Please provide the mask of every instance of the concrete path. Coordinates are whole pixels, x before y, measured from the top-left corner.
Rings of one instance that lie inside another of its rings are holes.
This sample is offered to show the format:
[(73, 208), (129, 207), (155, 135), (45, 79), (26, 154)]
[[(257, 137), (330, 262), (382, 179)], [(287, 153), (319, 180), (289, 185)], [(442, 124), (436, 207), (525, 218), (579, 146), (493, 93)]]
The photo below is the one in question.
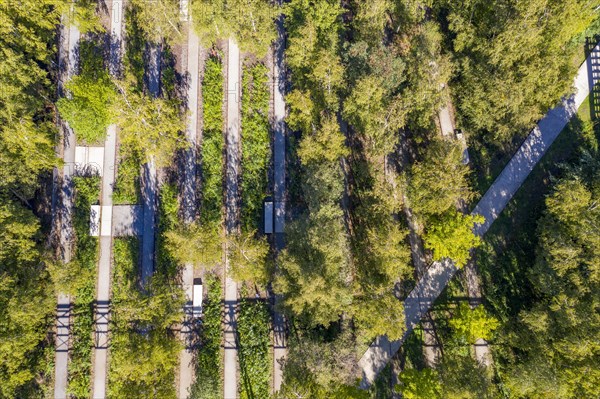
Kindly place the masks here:
[[(196, 214), (196, 175), (198, 124), (199, 56), (200, 43), (198, 38), (189, 22), (186, 61), (186, 73), (188, 74), (187, 107), (190, 114), (187, 121), (186, 132), (186, 138), (189, 143), (189, 147), (184, 154), (184, 163), (182, 191), (182, 207), (184, 223), (188, 225), (194, 223)], [(186, 399), (194, 380), (193, 348), (194, 338), (192, 310), (193, 292), (194, 267), (193, 263), (185, 263), (182, 273), (182, 287), (186, 296), (186, 303), (184, 307), (184, 319), (180, 333), (180, 337), (184, 343), (184, 347), (180, 353), (180, 363), (178, 381), (178, 399)], [(182, 14), (187, 13), (187, 2), (182, 9)]]
[[(106, 395), (106, 386), (108, 370), (109, 323), (112, 250), (112, 197), (115, 177), (116, 144), (117, 126), (113, 124), (107, 128), (107, 134), (104, 145), (104, 155), (100, 206), (100, 236), (99, 240), (100, 252), (97, 271), (96, 306), (94, 320), (95, 332), (95, 344), (93, 349), (92, 378), (92, 399), (104, 399)], [(123, 41), (122, 43), (123, 21), (123, 0), (113, 0), (110, 5), (111, 33), (109, 60), (109, 69), (112, 75), (117, 77), (120, 69)]]
[[(229, 39), (227, 55), (227, 97), (226, 101), (227, 109), (226, 156), (226, 226), (227, 234), (236, 234), (239, 230), (239, 185), (240, 151), (240, 109), (241, 93), (240, 89), (241, 75), (240, 53), (238, 45), (233, 39)], [(237, 294), (237, 284), (229, 276), (229, 260), (226, 256), (225, 269), (225, 287), (224, 336), (224, 399), (234, 399), (238, 398), (237, 363), (238, 346), (237, 331), (236, 310), (238, 301)]]
[[(593, 71), (597, 74), (597, 66), (592, 64), (592, 57), (597, 59), (600, 48), (598, 45), (593, 49), (592, 54), (579, 69), (573, 83), (575, 94), (563, 99), (558, 106), (552, 109), (542, 118), (474, 209), (472, 214), (482, 214), (485, 218), (485, 222), (473, 230), (477, 234), (482, 237), (504, 208), (562, 130), (588, 96), (591, 90)], [(449, 259), (442, 262), (434, 262), (417, 284), (404, 303), (404, 307), (407, 330), (401, 339), (391, 342), (384, 336), (380, 336), (372, 343), (359, 362), (362, 372), (361, 388), (367, 388), (374, 382), (377, 375), (385, 366), (397, 351), (416, 324), (429, 309), (457, 271), (456, 267)]]
[[(62, 178), (56, 181), (60, 188), (60, 201), (54, 210), (54, 216), (59, 223), (54, 225), (58, 229), (59, 241), (59, 251), (62, 262), (66, 264), (72, 260), (73, 250), (73, 244), (75, 237), (72, 221), (74, 202), (74, 184), (72, 178), (75, 172), (76, 137), (73, 131), (66, 122), (61, 121), (63, 140), (62, 154), (64, 162), (62, 173)], [(57, 297), (57, 319), (55, 343), (55, 374), (54, 397), (58, 399), (66, 398), (68, 382), (68, 365), (70, 332), (71, 300), (68, 295), (59, 293)], [(77, 63), (77, 53), (76, 49), (80, 38), (80, 32), (75, 25), (66, 26), (62, 25), (60, 30), (59, 55), (59, 95), (64, 95), (64, 84), (75, 74)]]
[[(284, 238), (286, 201), (286, 128), (285, 124), (286, 108), (284, 96), (286, 80), (285, 76), (284, 57), (284, 38), (283, 18), (281, 17), (277, 20), (278, 36), (273, 49), (272, 93), (273, 109), (273, 131), (274, 137), (273, 156), (274, 178), (274, 230), (276, 251), (281, 250), (284, 246)], [(283, 363), (287, 355), (287, 333), (285, 317), (281, 314), (274, 311), (273, 318), (273, 392), (279, 391), (283, 380)], [(273, 299), (275, 307), (280, 300), (276, 295)]]
[(142, 287), (146, 287), (154, 272), (155, 252), (155, 234), (157, 205), (157, 173), (156, 166), (152, 157), (148, 162), (142, 166), (141, 180), (143, 210), (143, 226), (142, 241), (141, 264), (141, 281)]
[(102, 182), (100, 236), (99, 240), (100, 252), (98, 267), (96, 295), (95, 330), (95, 345), (93, 353), (93, 399), (102, 399), (106, 397), (106, 386), (108, 367), (109, 324), (112, 250), (112, 196), (115, 177), (114, 171), (116, 154), (116, 141), (117, 129), (116, 125), (110, 125), (107, 130), (107, 136), (105, 142), (105, 150), (104, 169)]
[[(141, 185), (143, 209), (143, 227), (141, 261), (141, 283), (143, 287), (146, 287), (155, 269), (155, 255), (156, 223), (158, 208), (158, 185), (156, 165), (153, 156), (142, 166), (141, 179)], [(146, 73), (147, 84), (149, 93), (156, 99), (160, 94), (161, 45), (153, 44), (147, 45), (148, 59), (148, 63)]]

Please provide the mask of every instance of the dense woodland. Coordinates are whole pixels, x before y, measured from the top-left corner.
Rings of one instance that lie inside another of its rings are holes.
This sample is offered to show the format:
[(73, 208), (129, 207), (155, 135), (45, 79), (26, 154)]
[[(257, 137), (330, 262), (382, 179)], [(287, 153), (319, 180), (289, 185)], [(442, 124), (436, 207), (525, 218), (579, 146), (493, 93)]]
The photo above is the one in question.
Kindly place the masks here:
[[(277, 7), (267, 0), (191, 0), (194, 27), (207, 54), (201, 75), (203, 138), (199, 146), (202, 170), (198, 221), (188, 226), (181, 223), (178, 195), (177, 157), (185, 147), (182, 85), (174, 51), (185, 35), (177, 0), (129, 0), (125, 17), (125, 51), (121, 73), (112, 74), (106, 58), (102, 2), (83, 0), (71, 4), (62, 0), (5, 0), (0, 3), (0, 375), (0, 398), (51, 398), (53, 391), (54, 329), (57, 292), (67, 292), (75, 297), (69, 391), (74, 398), (90, 397), (91, 339), (97, 240), (88, 236), (89, 206), (98, 203), (99, 177), (79, 177), (75, 183), (75, 256), (71, 264), (61, 265), (52, 228), (53, 169), (63, 165), (54, 148), (59, 144), (62, 121), (67, 121), (83, 144), (101, 143), (111, 122), (119, 125), (118, 171), (114, 201), (123, 205), (140, 202), (140, 166), (152, 157), (165, 174), (159, 201), (156, 272), (147, 290), (140, 290), (137, 270), (139, 239), (118, 239), (114, 241), (112, 346), (108, 388), (111, 397), (175, 397), (174, 377), (180, 345), (173, 328), (182, 317), (183, 294), (177, 283), (181, 265), (190, 261), (207, 271), (205, 305), (192, 398), (222, 398), (221, 297), (220, 268), (226, 246), (235, 279), (244, 283), (239, 314), (241, 398), (264, 397), (269, 394), (269, 306), (252, 298), (268, 286), (283, 299), (278, 308), (290, 321), (289, 352), (280, 398), (387, 398), (400, 393), (405, 398), (594, 398), (600, 385), (600, 177), (599, 131), (589, 109), (581, 109), (483, 240), (470, 231), (482, 219), (465, 214), (485, 192), (537, 120), (564, 95), (570, 93), (572, 78), (585, 56), (584, 41), (600, 33), (598, 0), (464, 0), (460, 1), (372, 0), (290, 0)], [(449, 257), (461, 268), (473, 255), (483, 282), (483, 305), (468, 307), (462, 273), (454, 279), (432, 310), (443, 357), (433, 369), (423, 359), (422, 330), (416, 329), (370, 391), (357, 389), (358, 360), (373, 338), (384, 333), (395, 340), (404, 334), (402, 302), (421, 273), (411, 258), (410, 232), (422, 239), (427, 263)], [(268, 56), (270, 46), (277, 36), (276, 19), (282, 12), (286, 39), (289, 210), (285, 249), (275, 257), (267, 239), (260, 232), (262, 199), (269, 194), (270, 142)], [(236, 38), (245, 57), (242, 73), (242, 133), (241, 230), (227, 237), (223, 231), (223, 39)], [(59, 91), (58, 44), (59, 25), (75, 23), (82, 31), (77, 74)], [(451, 103), (458, 126), (466, 136), (472, 163), (464, 166), (459, 142), (441, 136), (436, 120), (440, 107)], [(147, 46), (162, 49), (161, 94), (155, 98), (146, 88)], [(478, 337), (489, 341), (494, 362), (487, 369), (474, 360), (472, 346)]]

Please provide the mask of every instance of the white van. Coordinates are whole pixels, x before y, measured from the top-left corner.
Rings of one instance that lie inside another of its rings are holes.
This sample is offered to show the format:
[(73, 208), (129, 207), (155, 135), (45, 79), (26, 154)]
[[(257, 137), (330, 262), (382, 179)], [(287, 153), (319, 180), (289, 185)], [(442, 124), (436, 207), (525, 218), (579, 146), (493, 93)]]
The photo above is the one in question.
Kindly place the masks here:
[(193, 294), (192, 313), (193, 317), (201, 317), (202, 313), (203, 289), (202, 278), (195, 278), (193, 282)]

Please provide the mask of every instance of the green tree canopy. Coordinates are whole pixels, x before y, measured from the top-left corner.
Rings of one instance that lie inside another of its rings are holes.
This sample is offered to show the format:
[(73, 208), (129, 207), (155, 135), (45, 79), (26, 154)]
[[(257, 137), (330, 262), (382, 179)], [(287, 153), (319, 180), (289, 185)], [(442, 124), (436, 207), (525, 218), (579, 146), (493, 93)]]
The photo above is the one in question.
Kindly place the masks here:
[(472, 309), (466, 302), (461, 302), (452, 317), (448, 322), (451, 327), (455, 330), (457, 335), (462, 338), (471, 345), (475, 344), (476, 340), (480, 338), (488, 340), (492, 338), (492, 334), (499, 327), (499, 321), (487, 313), (482, 304)]
[(228, 254), (230, 261), (230, 266), (232, 274), (236, 280), (250, 282), (262, 286), (266, 286), (270, 278), (268, 263), (269, 245), (264, 236), (257, 238), (256, 230), (251, 232), (242, 233), (238, 235), (232, 235), (227, 237)]
[(598, 369), (600, 348), (600, 317), (596, 309), (600, 301), (600, 209), (597, 204), (600, 199), (600, 178), (596, 156), (594, 161), (570, 172), (555, 184), (553, 192), (546, 198), (546, 210), (538, 223), (539, 242), (535, 264), (529, 274), (535, 297), (533, 305), (519, 314), (519, 319), (511, 326), (516, 336), (510, 341), (512, 347), (522, 355), (508, 366), (506, 386), (515, 397), (546, 398), (577, 398), (595, 396), (600, 379), (600, 373)]
[(456, 208), (461, 200), (468, 202), (475, 196), (469, 185), (468, 177), (470, 168), (462, 163), (462, 148), (458, 142), (442, 139), (436, 139), (426, 147), (422, 160), (412, 165), (409, 176), (408, 191), (411, 207), (417, 214), (427, 217), (442, 214)]
[(456, 96), (460, 111), (469, 127), (489, 136), (488, 140), (505, 143), (518, 134), (523, 134), (531, 129), (534, 123), (538, 119), (565, 94), (569, 91), (576, 67), (571, 58), (579, 48), (574, 41), (595, 17), (594, 7), (598, 5), (598, 1), (576, 0), (539, 0), (524, 2), (514, 2), (507, 0), (497, 0), (486, 2), (470, 1), (447, 3), (449, 10), (448, 21), (460, 71), (456, 84)]
[(483, 223), (483, 217), (479, 215), (476, 216), (466, 215), (456, 211), (450, 211), (431, 223), (428, 227), (425, 236), (425, 246), (433, 251), (433, 258), (438, 261), (447, 258), (453, 260), (458, 267), (464, 266), (470, 257), (470, 250), (480, 245), (481, 239), (473, 233), (472, 229), (476, 223)]
[(442, 399), (442, 385), (438, 374), (432, 369), (425, 368), (424, 370), (409, 369), (402, 371), (399, 377), (400, 383), (396, 389), (400, 391), (405, 399)]
[(199, 0), (192, 2), (191, 6), (195, 30), (205, 46), (210, 46), (220, 39), (228, 39), (231, 35), (236, 39), (242, 51), (254, 53), (259, 57), (265, 56), (276, 36), (275, 18), (278, 14), (277, 8), (273, 3), (266, 0)]
[(97, 76), (79, 75), (74, 77), (66, 86), (70, 93), (70, 97), (63, 97), (57, 101), (57, 106), (61, 115), (73, 129), (78, 139), (89, 144), (99, 143), (105, 136), (108, 125), (114, 121), (114, 104), (116, 100), (116, 90), (107, 72), (104, 71)]
[(192, 224), (191, 226), (166, 232), (167, 247), (171, 253), (179, 263), (184, 263), (191, 262), (209, 267), (220, 264), (222, 260), (222, 246), (223, 240), (220, 235), (218, 226)]
[(181, 133), (185, 128), (179, 110), (179, 105), (177, 101), (163, 98), (153, 98), (143, 93), (138, 92), (128, 80), (116, 83), (119, 95), (115, 105), (117, 112), (117, 119), (120, 130), (120, 138), (122, 143), (145, 155), (146, 159), (154, 158), (158, 167), (168, 165), (177, 150), (184, 148), (187, 144)]
[(132, 9), (138, 24), (146, 40), (155, 43), (160, 43), (165, 39), (171, 44), (179, 43), (184, 37), (181, 25), (180, 9), (179, 0), (155, 0), (151, 1), (143, 0), (131, 0), (128, 6)]

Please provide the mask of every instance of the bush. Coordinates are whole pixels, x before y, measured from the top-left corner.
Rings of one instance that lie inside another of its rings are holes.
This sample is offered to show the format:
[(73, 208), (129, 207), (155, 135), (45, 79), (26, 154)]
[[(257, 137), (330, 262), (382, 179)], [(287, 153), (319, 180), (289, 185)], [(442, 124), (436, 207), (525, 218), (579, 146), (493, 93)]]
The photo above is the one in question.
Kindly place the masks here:
[(204, 223), (218, 223), (221, 219), (221, 211), (223, 195), (222, 187), (223, 175), (223, 145), (224, 147), (222, 104), (223, 100), (223, 78), (221, 61), (216, 57), (212, 57), (207, 60), (205, 70), (203, 85), (203, 103), (204, 129), (202, 147), (202, 187), (201, 218)]
[(140, 153), (124, 145), (120, 145), (119, 148), (117, 174), (113, 194), (113, 204), (137, 204), (141, 203), (140, 176), (142, 161), (142, 157)]
[[(240, 399), (260, 399), (269, 397), (272, 358), (269, 352), (270, 342), (270, 318), (267, 303), (245, 299), (240, 301), (238, 320), (240, 377)], [(242, 297), (246, 297), (247, 293), (242, 293)]]
[(93, 340), (92, 336), (93, 330), (96, 271), (98, 256), (98, 238), (89, 236), (90, 206), (98, 202), (100, 191), (100, 177), (75, 177), (75, 200), (74, 225), (77, 240), (77, 244), (75, 257), (79, 278), (82, 283), (76, 288), (73, 312), (72, 342), (69, 366), (69, 384), (68, 389), (73, 398), (89, 398), (91, 386), (90, 382)]
[(263, 64), (259, 63), (253, 66), (248, 67), (242, 75), (242, 112), (241, 116), (242, 136), (242, 164), (241, 193), (242, 199), (241, 216), (242, 230), (251, 231), (257, 228), (261, 219), (262, 204), (267, 188), (267, 177), (270, 154), (270, 137), (269, 133), (270, 127), (268, 116), (270, 96), (268, 82), (267, 68)]
[(207, 291), (207, 297), (203, 305), (203, 310), (202, 327), (200, 333), (200, 347), (197, 353), (196, 376), (196, 380), (191, 390), (190, 398), (199, 399), (218, 399), (222, 398), (222, 365), (221, 336), (222, 288), (220, 280), (213, 275), (205, 275), (204, 284)]
[(61, 115), (69, 124), (77, 136), (78, 141), (82, 141), (89, 144), (97, 143), (103, 140), (106, 134), (106, 129), (115, 117), (113, 109), (116, 98), (116, 90), (103, 64), (103, 57), (101, 49), (94, 41), (82, 41), (79, 47), (80, 57), (80, 74), (74, 77), (66, 84), (66, 88), (70, 93), (70, 97), (61, 97), (56, 104)]

